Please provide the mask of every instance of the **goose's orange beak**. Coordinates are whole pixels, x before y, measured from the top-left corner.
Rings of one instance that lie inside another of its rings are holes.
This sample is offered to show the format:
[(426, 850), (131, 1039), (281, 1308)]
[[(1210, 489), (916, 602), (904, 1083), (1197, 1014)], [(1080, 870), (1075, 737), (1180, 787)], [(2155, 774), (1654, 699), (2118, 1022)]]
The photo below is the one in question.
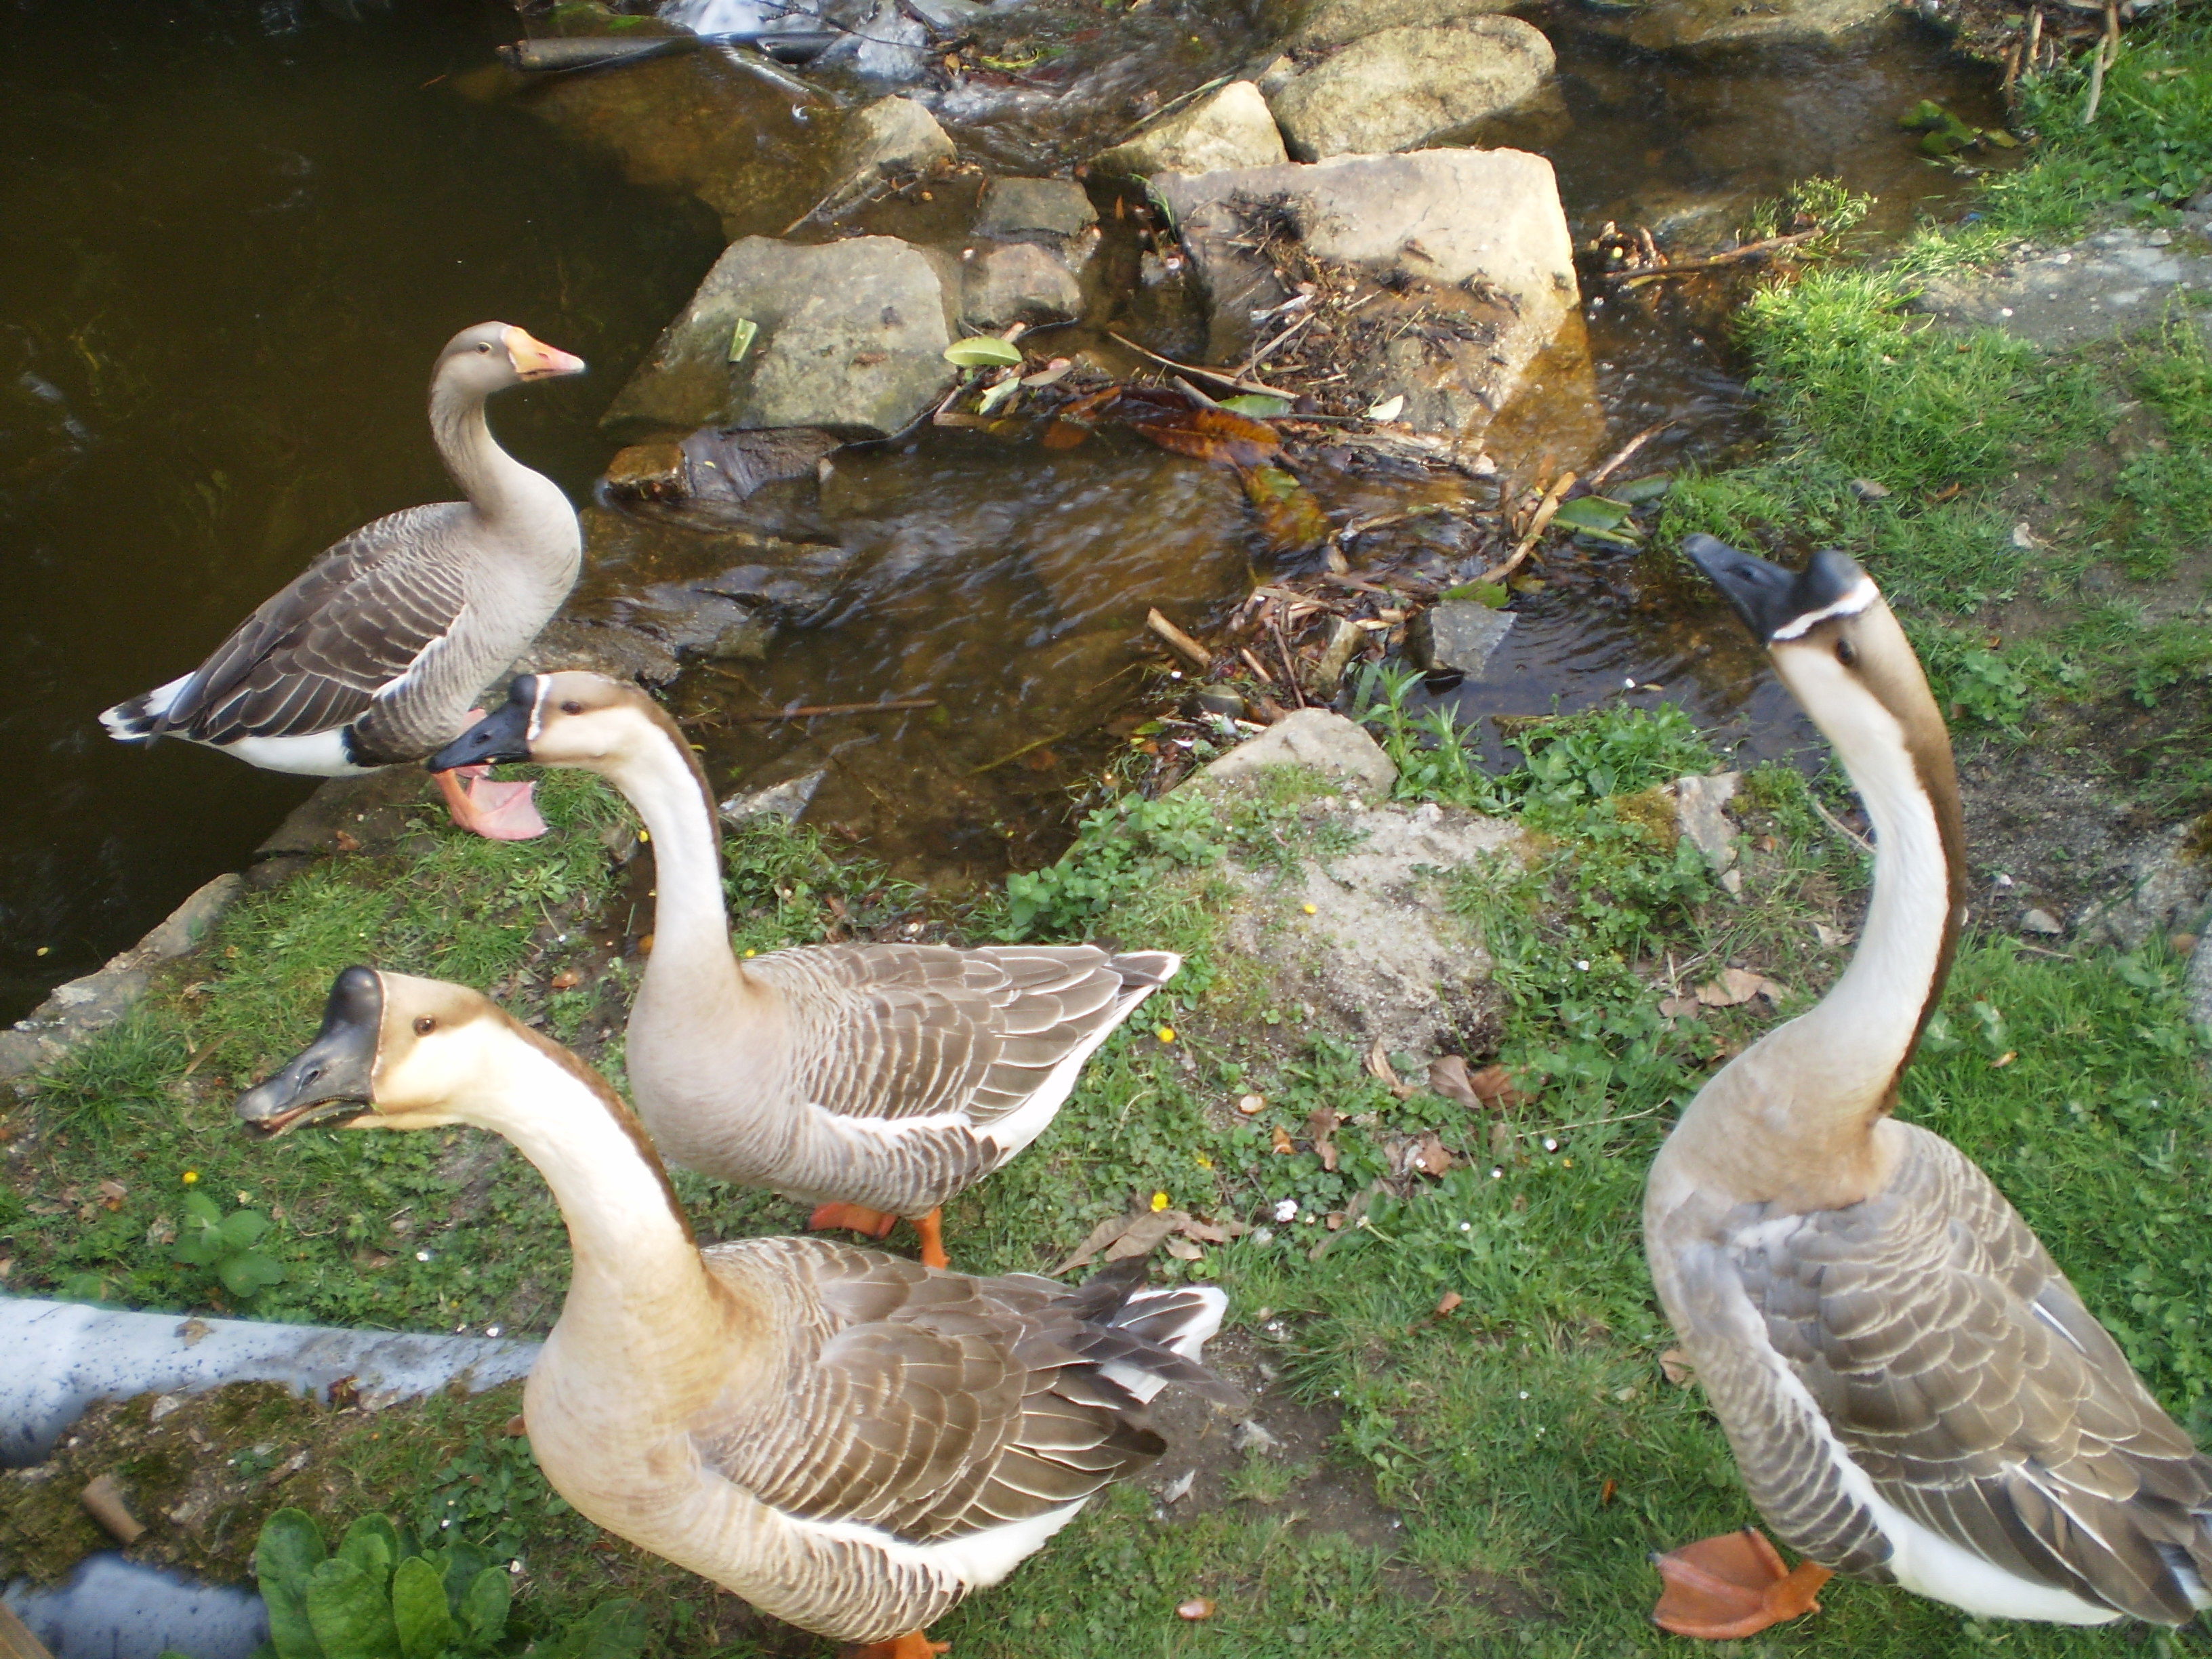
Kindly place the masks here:
[(587, 366), (581, 358), (546, 344), (518, 326), (509, 326), (501, 337), (518, 376), (524, 380), (557, 377), (583, 372)]

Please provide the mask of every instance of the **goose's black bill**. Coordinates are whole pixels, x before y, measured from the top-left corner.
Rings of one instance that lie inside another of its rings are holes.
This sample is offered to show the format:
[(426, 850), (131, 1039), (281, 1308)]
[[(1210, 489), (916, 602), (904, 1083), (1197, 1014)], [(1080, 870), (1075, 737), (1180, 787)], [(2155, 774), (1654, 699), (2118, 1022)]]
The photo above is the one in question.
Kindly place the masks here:
[(1682, 552), (1713, 581), (1753, 634), (1763, 644), (1786, 632), (1803, 618), (1831, 611), (1864, 581), (1864, 572), (1849, 556), (1831, 549), (1815, 553), (1802, 571), (1796, 572), (1729, 546), (1706, 534), (1696, 533), (1684, 538)]
[(467, 765), (529, 760), (529, 728), (538, 695), (537, 677), (525, 674), (514, 679), (507, 702), (428, 759), (426, 768), (436, 773)]
[(265, 1138), (274, 1138), (316, 1118), (355, 1111), (369, 1101), (383, 1008), (383, 987), (380, 976), (371, 969), (357, 965), (343, 970), (334, 981), (320, 1030), (308, 1048), (239, 1100), (235, 1112), (250, 1131)]

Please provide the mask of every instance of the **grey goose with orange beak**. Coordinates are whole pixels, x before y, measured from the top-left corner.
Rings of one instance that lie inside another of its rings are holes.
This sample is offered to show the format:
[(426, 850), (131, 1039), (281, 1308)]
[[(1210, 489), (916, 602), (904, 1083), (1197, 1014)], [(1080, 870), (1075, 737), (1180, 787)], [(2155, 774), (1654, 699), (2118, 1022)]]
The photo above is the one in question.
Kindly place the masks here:
[[(434, 442), (466, 501), (410, 508), (375, 520), (341, 539), (235, 629), (198, 670), (106, 710), (100, 718), (112, 738), (144, 744), (170, 735), (228, 752), (263, 769), (315, 775), (346, 775), (422, 758), (471, 723), (476, 696), (525, 650), (565, 599), (579, 573), (582, 540), (576, 514), (560, 486), (506, 454), (488, 431), (485, 399), (513, 386), (582, 373), (585, 362), (511, 325), (492, 321), (465, 329), (447, 343), (434, 366), (428, 404)], [(456, 823), (494, 839), (521, 839), (544, 833), (527, 785), (489, 783), (476, 773), (441, 775), (440, 783)]]
[(574, 1260), (565, 1303), (526, 1382), (523, 1414), (534, 1454), (554, 1489), (593, 1522), (868, 1659), (925, 1659), (941, 1650), (921, 1630), (975, 1590), (1000, 1582), (1108, 1486), (1148, 1466), (1164, 1449), (1145, 1405), (1170, 1382), (1227, 1402), (1238, 1397), (1200, 1363), (1226, 1304), (1217, 1287), (1145, 1287), (1140, 1258), (1116, 1264), (1075, 1288), (1027, 1274), (981, 1278), (939, 1272), (878, 1251), (817, 1238), (760, 1238), (700, 1249), (645, 1133), (616, 1093), (574, 1055), (460, 986), (355, 968), (340, 976), (316, 1042), (239, 1104), (248, 1122), (280, 1133), (340, 1099), (368, 1099), (348, 1127), (410, 1129), (461, 1122), (504, 1135), (544, 1175), (566, 1221)]
[(1091, 1052), (1181, 965), (1175, 952), (1010, 945), (965, 950), (928, 945), (836, 945), (785, 950), (739, 962), (729, 945), (716, 804), (696, 756), (667, 714), (637, 688), (586, 672), (518, 677), (507, 703), (432, 757), (433, 767), (519, 759), (592, 770), (611, 782), (640, 812), (651, 838), (657, 896), (653, 940), (628, 1029), (626, 1061), (640, 1112), (664, 1157), (722, 1180), (773, 1189), (817, 1205), (813, 1224), (885, 1236), (899, 1217), (917, 1224), (926, 1263), (945, 1266), (939, 1206), (1018, 1154), (1054, 1119)]
[(1902, 1074), (1941, 993), (1964, 913), (1964, 828), (1948, 733), (1910, 643), (1870, 578), (1843, 553), (1822, 552), (1796, 574), (1702, 535), (1683, 550), (1726, 595), (1850, 775), (1876, 830), (1874, 890), (1858, 951), (1838, 981), (1814, 1009), (1766, 1034), (1710, 1080), (1668, 1138), (1650, 1175), (1644, 1213), (1647, 1254), (1658, 1293), (1728, 1437), (1755, 1505), (1780, 1537), (1807, 1557), (1792, 1571), (1754, 1528), (1655, 1557), (1667, 1585), (1654, 1617), (1669, 1631), (1735, 1638), (1809, 1610), (1830, 1572), (1900, 1586), (1982, 1616), (2094, 1625), (2128, 1616), (2175, 1626), (2212, 1601), (2212, 1463), (2160, 1408), (2028, 1227), (1984, 1174), (1942, 1138), (1892, 1116)]

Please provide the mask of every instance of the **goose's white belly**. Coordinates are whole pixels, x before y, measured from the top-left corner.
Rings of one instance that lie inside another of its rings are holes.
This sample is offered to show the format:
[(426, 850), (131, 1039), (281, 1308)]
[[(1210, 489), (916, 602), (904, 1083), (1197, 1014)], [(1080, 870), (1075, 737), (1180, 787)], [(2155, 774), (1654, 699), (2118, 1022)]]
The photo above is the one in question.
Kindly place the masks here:
[(280, 737), (250, 736), (225, 743), (207, 745), (231, 754), (262, 769), (317, 776), (356, 776), (378, 769), (362, 767), (347, 759), (343, 727), (325, 732)]

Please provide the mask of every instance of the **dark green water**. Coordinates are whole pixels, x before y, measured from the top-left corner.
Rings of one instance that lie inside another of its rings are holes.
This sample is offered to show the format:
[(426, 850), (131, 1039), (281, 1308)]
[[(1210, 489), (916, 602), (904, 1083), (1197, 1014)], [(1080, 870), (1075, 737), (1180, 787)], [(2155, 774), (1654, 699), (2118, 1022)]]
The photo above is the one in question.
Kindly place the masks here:
[(519, 111), (459, 98), (443, 79), (482, 64), (516, 21), (493, 0), (346, 10), (304, 0), (129, 5), (20, 0), (0, 8), (0, 152), (9, 159), (0, 237), (0, 626), (9, 652), (0, 737), (0, 1019), (19, 1016), (55, 981), (95, 967), (213, 873), (234, 868), (313, 781), (272, 775), (179, 743), (141, 753), (106, 739), (96, 711), (194, 665), (233, 624), (325, 545), (368, 518), (453, 494), (430, 447), (422, 407), (430, 361), (453, 331), (497, 317), (589, 359), (591, 375), (506, 394), (492, 409), (501, 441), (582, 499), (607, 453), (592, 424), (615, 388), (721, 246), (712, 217), (692, 203), (636, 189)]

